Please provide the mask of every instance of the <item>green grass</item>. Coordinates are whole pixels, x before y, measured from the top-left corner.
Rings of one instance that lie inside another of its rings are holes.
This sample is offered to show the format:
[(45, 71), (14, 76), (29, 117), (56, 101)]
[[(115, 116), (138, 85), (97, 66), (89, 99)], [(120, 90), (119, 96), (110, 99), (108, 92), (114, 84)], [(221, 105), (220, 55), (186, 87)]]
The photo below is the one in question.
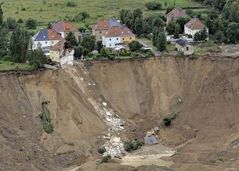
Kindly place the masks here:
[(25, 71), (30, 71), (34, 69), (34, 67), (32, 65), (19, 63), (15, 63), (8, 61), (1, 61), (0, 59), (0, 71), (13, 71), (17, 70), (18, 67), (18, 70)]
[[(73, 17), (78, 13), (84, 11), (88, 12), (90, 14), (90, 18), (87, 22), (87, 24), (91, 24), (100, 18), (105, 18), (114, 16), (118, 16), (120, 9), (130, 9), (139, 8), (146, 11), (145, 7), (145, 3), (152, 0), (73, 0), (77, 3), (76, 7), (67, 7), (66, 4), (69, 0), (18, 0), (20, 1), (12, 0), (4, 0), (3, 8), (5, 17), (12, 17), (16, 19), (20, 18), (25, 20), (31, 17), (38, 21), (40, 26), (46, 26), (50, 22), (57, 20), (62, 20), (67, 17)], [(185, 7), (189, 7), (202, 6), (198, 3), (192, 1), (194, 0), (176, 0), (176, 6)], [(155, 0), (161, 2), (164, 6), (164, 2), (167, 1), (168, 6), (174, 5), (174, 0)], [(84, 23), (78, 23), (77, 26), (84, 25)], [(147, 11), (147, 13), (152, 13), (151, 11)], [(157, 11), (153, 13), (158, 13), (158, 11)]]

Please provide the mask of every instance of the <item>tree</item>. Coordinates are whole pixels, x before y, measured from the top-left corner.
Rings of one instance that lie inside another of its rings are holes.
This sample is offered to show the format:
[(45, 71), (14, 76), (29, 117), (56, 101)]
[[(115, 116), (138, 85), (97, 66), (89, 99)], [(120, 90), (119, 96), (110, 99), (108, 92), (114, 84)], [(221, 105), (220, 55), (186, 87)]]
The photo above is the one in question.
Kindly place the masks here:
[(163, 20), (159, 17), (155, 17), (152, 22), (152, 27), (164, 27), (165, 24)]
[(162, 6), (162, 4), (158, 2), (149, 2), (145, 4), (146, 8), (149, 10), (160, 10)]
[(27, 18), (25, 25), (27, 29), (36, 29), (37, 23), (37, 21), (31, 18), (29, 18), (28, 20)]
[(226, 32), (227, 34), (227, 42), (230, 43), (234, 44), (238, 42), (239, 40), (239, 24), (234, 22), (233, 22), (229, 24)]
[(223, 32), (221, 31), (219, 31), (214, 35), (213, 39), (214, 39), (216, 43), (223, 43), (225, 39), (225, 36)]
[(65, 47), (66, 49), (70, 48), (74, 48), (75, 45), (76, 47), (78, 43), (73, 32), (69, 32), (66, 37), (65, 40), (66, 38)]
[(11, 31), (16, 29), (17, 27), (17, 23), (15, 19), (8, 17), (5, 23), (6, 23), (6, 27)]
[(129, 44), (130, 51), (135, 52), (135, 51), (139, 51), (143, 46), (142, 44), (137, 41), (133, 41), (130, 43)]
[(7, 55), (9, 47), (8, 38), (8, 32), (5, 28), (1, 28), (0, 26), (0, 57), (2, 57), (6, 55)]
[(28, 48), (29, 48), (30, 41), (30, 37), (29, 33), (25, 30), (20, 28), (17, 28), (12, 34), (10, 40), (10, 47), (11, 57), (12, 61), (17, 62), (21, 62), (19, 63), (26, 62)]
[(203, 41), (207, 39), (208, 38), (208, 34), (206, 28), (204, 28), (204, 29), (198, 32), (194, 35), (194, 41)]
[(102, 41), (97, 41), (96, 46), (98, 52), (100, 52), (100, 51), (103, 47)]
[(0, 1), (0, 25), (2, 25), (3, 21), (3, 16), (2, 3)]
[(134, 28), (134, 30), (135, 34), (139, 35), (143, 34), (143, 18), (137, 17), (135, 21)]
[(180, 25), (178, 23), (175, 25), (174, 32), (174, 37), (175, 39), (179, 38), (180, 30)]
[(162, 31), (161, 30), (158, 34), (157, 42), (157, 46), (156, 46), (159, 51), (161, 51), (161, 52), (166, 50), (166, 42), (167, 44), (166, 40), (166, 36), (164, 32)]
[(79, 47), (75, 47), (74, 57), (77, 59), (77, 58), (81, 58), (83, 54), (83, 47), (81, 46), (77, 46)]
[(169, 22), (166, 28), (166, 30), (170, 36), (171, 35), (174, 34), (175, 26), (176, 26), (176, 22), (172, 21), (173, 22)]
[(83, 37), (81, 43), (82, 48), (83, 46), (83, 54), (86, 55), (93, 51), (95, 48), (96, 41), (95, 37), (91, 35), (86, 35), (88, 36)]
[(179, 26), (180, 27), (179, 32), (180, 34), (184, 32), (184, 25), (191, 19), (188, 17), (181, 17), (177, 19), (176, 22)]
[(27, 53), (27, 59), (31, 65), (33, 65), (35, 69), (36, 69), (43, 66), (44, 64), (48, 63), (48, 58), (47, 58), (42, 50), (43, 49), (36, 49), (38, 50), (30, 51)]

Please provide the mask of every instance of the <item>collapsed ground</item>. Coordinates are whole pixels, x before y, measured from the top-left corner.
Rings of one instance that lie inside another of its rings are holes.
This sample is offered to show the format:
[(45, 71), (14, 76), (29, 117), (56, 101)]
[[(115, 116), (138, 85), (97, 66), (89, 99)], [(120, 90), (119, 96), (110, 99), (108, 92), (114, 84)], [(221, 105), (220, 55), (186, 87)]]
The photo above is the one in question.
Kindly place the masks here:
[[(47, 71), (25, 76), (1, 74), (0, 79), (0, 153), (0, 170), (48, 170), (61, 170), (82, 165), (85, 170), (96, 170), (116, 170), (125, 167), (112, 163), (95, 166), (96, 161), (102, 157), (97, 151), (104, 142), (101, 137), (107, 133), (108, 126), (92, 105), (92, 102), (99, 101), (106, 102), (126, 123), (126, 131), (120, 136), (124, 140), (143, 137), (146, 131), (160, 125), (160, 139), (162, 144), (177, 150), (176, 154), (172, 157), (161, 158), (165, 161), (169, 161), (173, 164), (169, 168), (179, 171), (236, 170), (239, 166), (239, 151), (238, 117), (239, 105), (239, 59), (209, 58), (192, 60), (180, 58), (151, 58), (146, 60), (140, 59), (133, 60), (86, 62), (84, 68), (80, 63), (72, 70), (63, 69), (55, 71)], [(45, 101), (49, 102), (47, 106), (50, 112), (54, 132), (50, 134), (44, 133), (39, 115), (42, 113), (42, 105)], [(169, 128), (163, 128), (162, 123), (163, 118), (173, 112), (173, 110), (177, 111), (177, 116)], [(183, 98), (183, 103), (174, 110), (175, 101), (178, 97)], [(80, 84), (74, 77), (84, 78)], [(133, 171), (132, 167), (126, 168)]]

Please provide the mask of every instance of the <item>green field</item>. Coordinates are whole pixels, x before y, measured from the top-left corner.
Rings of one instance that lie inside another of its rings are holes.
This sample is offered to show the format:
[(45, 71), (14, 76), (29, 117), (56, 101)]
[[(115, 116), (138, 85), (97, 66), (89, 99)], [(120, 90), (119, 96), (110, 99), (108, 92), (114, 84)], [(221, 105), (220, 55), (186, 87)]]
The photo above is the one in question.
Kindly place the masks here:
[(31, 71), (35, 68), (34, 67), (28, 64), (16, 63), (15, 63), (8, 61), (4, 61), (0, 60), (0, 71), (14, 71), (18, 70), (25, 71)]
[[(67, 17), (73, 17), (78, 13), (84, 11), (88, 12), (90, 15), (90, 20), (86, 21), (89, 24), (100, 18), (104, 18), (108, 17), (117, 16), (119, 12), (119, 10), (124, 8), (129, 9), (139, 8), (143, 10), (146, 10), (144, 6), (146, 2), (153, 1), (151, 0), (3, 0), (3, 8), (5, 13), (5, 17), (11, 17), (17, 19), (21, 18), (22, 19), (34, 18), (38, 21), (40, 26), (44, 26), (53, 21), (58, 20), (62, 20)], [(191, 0), (175, 0), (176, 6), (185, 7), (192, 7), (199, 6), (201, 5)], [(168, 6), (174, 5), (174, 0), (159, 0), (157, 1), (160, 2), (164, 5), (166, 1)], [(67, 7), (66, 4), (69, 1), (74, 1), (77, 5), (74, 7)], [(83, 25), (82, 23), (78, 23), (78, 25)]]

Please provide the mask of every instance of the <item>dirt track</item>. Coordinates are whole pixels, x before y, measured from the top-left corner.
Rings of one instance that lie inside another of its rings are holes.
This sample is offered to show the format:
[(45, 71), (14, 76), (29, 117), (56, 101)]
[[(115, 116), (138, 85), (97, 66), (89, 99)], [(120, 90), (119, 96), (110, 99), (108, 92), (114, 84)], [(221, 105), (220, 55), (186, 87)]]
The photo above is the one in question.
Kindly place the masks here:
[[(14, 74), (6, 74), (0, 75), (0, 165), (0, 170), (56, 170), (61, 170), (73, 165), (77, 166), (90, 161), (94, 161), (100, 157), (97, 152), (99, 146), (103, 144), (100, 138), (107, 130), (106, 124), (96, 112), (88, 98), (100, 97), (127, 122), (127, 131), (122, 135), (123, 139), (138, 137), (143, 137), (144, 132), (155, 126), (161, 126), (163, 117), (175, 111), (179, 113), (170, 128), (161, 128), (160, 137), (163, 144), (170, 147), (177, 148), (178, 153), (172, 157), (165, 160), (173, 162), (172, 168), (178, 171), (237, 171), (239, 167), (239, 119), (238, 115), (239, 107), (239, 59), (224, 59), (220, 60), (210, 59), (199, 59), (195, 60), (168, 58), (160, 59), (152, 58), (147, 60), (107, 61), (85, 63), (91, 78), (97, 85), (88, 85), (87, 89), (91, 91), (90, 95), (85, 93), (65, 71), (46, 71), (32, 75), (18, 76)], [(41, 103), (46, 100), (50, 102), (49, 107), (55, 132), (51, 136), (43, 133), (39, 117), (41, 110)], [(113, 164), (98, 169), (112, 168), (117, 169), (124, 167)], [(178, 97), (182, 98), (184, 103), (175, 107), (175, 101)], [(84, 77), (84, 73), (78, 68), (78, 75)]]

